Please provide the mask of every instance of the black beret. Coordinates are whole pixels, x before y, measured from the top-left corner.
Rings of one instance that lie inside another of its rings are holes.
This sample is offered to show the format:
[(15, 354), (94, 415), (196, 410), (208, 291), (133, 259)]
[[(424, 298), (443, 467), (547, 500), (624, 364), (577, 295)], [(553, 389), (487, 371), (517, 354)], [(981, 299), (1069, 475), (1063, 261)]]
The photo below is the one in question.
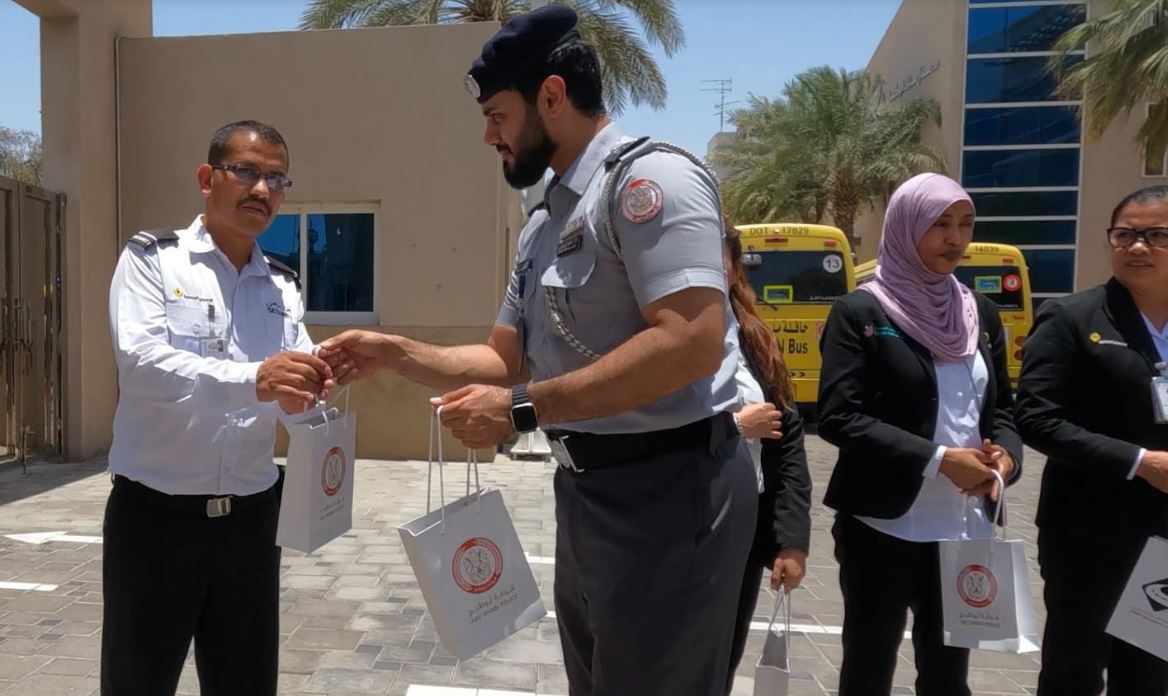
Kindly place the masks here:
[(553, 50), (568, 39), (580, 36), (575, 30), (577, 15), (572, 9), (561, 5), (551, 4), (512, 18), (483, 46), (481, 56), (475, 60), (464, 80), (467, 90), (481, 104), (511, 84), (537, 61), (545, 59)]

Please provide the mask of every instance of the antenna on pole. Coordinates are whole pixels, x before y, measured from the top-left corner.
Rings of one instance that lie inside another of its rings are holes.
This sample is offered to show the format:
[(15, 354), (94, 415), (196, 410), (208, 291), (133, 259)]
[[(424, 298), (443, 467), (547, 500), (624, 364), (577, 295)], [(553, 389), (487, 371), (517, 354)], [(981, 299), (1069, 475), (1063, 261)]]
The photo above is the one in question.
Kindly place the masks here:
[(716, 79), (712, 80), (703, 80), (702, 84), (711, 86), (702, 88), (701, 91), (708, 92), (716, 92), (719, 96), (719, 100), (715, 106), (718, 114), (720, 123), (719, 128), (719, 132), (723, 132), (726, 112), (726, 107), (739, 102), (733, 101), (728, 102), (726, 98), (732, 91), (732, 79)]

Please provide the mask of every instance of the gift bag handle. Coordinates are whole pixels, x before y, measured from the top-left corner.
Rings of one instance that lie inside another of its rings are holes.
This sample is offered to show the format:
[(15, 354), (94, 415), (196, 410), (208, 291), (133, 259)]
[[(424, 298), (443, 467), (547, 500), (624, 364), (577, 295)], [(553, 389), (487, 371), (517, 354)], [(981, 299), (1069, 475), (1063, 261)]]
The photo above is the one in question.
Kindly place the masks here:
[[(349, 396), (350, 392), (350, 385), (345, 385), (338, 393), (336, 398), (339, 398), (341, 394), (344, 394), (345, 401), (344, 404), (344, 416), (339, 419), (347, 422), (350, 406), (350, 400)], [(326, 435), (331, 435), (330, 424), (328, 413), (328, 408), (324, 408), (322, 414), (326, 430)]]
[[(1006, 484), (1003, 477), (1000, 472), (996, 470), (991, 471), (999, 486), (999, 495), (994, 508), (994, 513), (990, 521), (995, 528), (998, 527), (998, 521), (1002, 519), (1002, 515), (1005, 509), (1006, 491)], [(1000, 526), (1001, 540), (1006, 540), (1006, 534), (1005, 523)]]
[(445, 505), (443, 463), (442, 437), (440, 416), (443, 406), (439, 406), (431, 411), (429, 420), (427, 498), (427, 515), (432, 511), (432, 486), (433, 470), (435, 462), (434, 456), (435, 450), (435, 438), (437, 442), (438, 467), (440, 486), (440, 500), (442, 513), (441, 520), (444, 530), (445, 520)]
[(773, 631), (780, 609), (785, 607), (784, 618), (784, 625), (787, 636), (790, 636), (791, 628), (791, 609), (789, 596), (786, 590), (782, 588), (778, 590), (775, 605), (768, 626), (768, 633)]

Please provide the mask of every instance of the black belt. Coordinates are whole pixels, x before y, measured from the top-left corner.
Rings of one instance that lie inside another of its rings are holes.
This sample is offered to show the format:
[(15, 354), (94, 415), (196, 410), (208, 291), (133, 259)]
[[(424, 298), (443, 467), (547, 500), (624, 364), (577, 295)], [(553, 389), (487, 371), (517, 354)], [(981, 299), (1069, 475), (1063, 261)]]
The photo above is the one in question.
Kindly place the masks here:
[(240, 512), (270, 502), (272, 498), (278, 496), (282, 479), (281, 471), (281, 479), (269, 489), (258, 493), (244, 496), (230, 495), (172, 495), (158, 491), (138, 482), (120, 475), (114, 475), (113, 482), (115, 489), (120, 489), (150, 504), (169, 509), (188, 516), (213, 518), (227, 516), (235, 512)]
[(546, 431), (558, 463), (561, 467), (578, 472), (621, 465), (679, 451), (697, 448), (712, 450), (726, 440), (739, 435), (730, 413), (722, 413), (678, 428), (640, 433), (618, 434), (598, 434), (558, 430)]

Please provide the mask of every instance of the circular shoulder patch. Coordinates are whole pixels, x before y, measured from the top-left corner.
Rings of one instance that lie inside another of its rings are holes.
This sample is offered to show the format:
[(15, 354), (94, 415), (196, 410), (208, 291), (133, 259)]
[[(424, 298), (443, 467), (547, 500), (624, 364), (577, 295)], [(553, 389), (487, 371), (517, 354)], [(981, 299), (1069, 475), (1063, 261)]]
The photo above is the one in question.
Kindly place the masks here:
[(639, 224), (653, 219), (661, 211), (663, 203), (663, 191), (657, 183), (648, 179), (634, 179), (624, 190), (621, 197), (621, 211), (623, 216), (631, 222)]

